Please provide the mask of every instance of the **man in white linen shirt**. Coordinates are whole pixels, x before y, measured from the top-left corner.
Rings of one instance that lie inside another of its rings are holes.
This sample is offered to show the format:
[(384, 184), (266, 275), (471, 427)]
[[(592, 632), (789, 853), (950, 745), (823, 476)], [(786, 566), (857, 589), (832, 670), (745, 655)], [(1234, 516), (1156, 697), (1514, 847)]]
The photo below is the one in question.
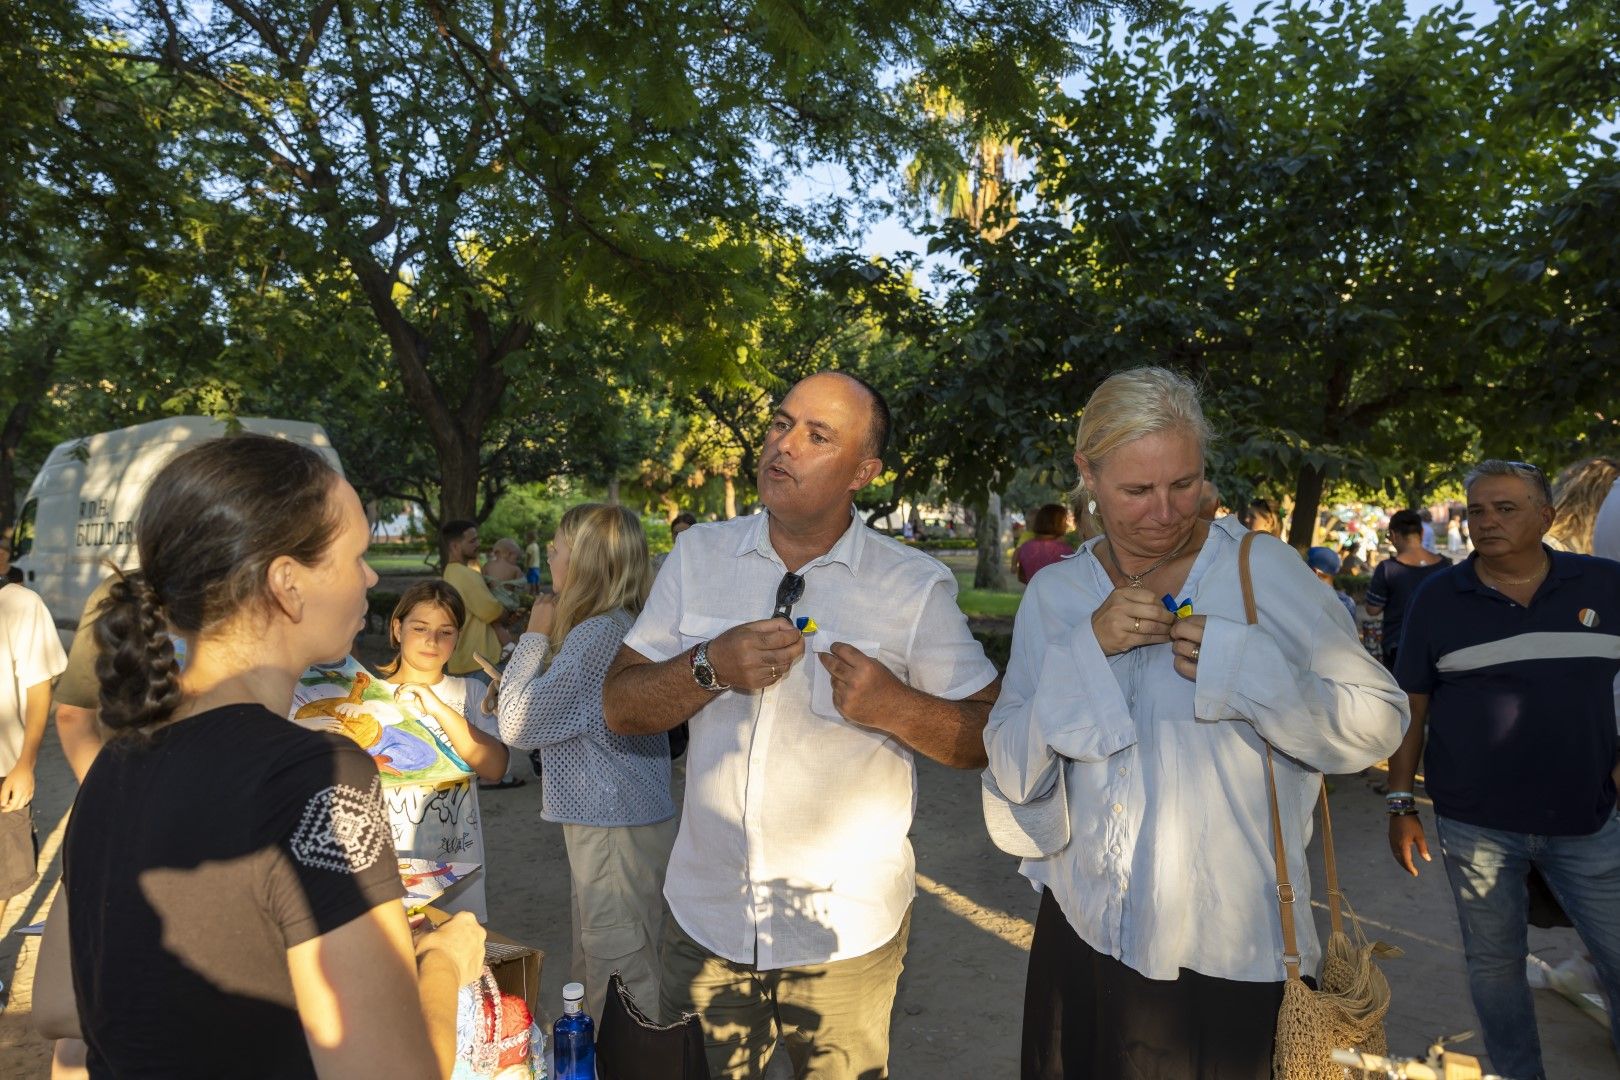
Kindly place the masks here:
[[(691, 528), (672, 552), (605, 682), (604, 703), (608, 728), (624, 734), (659, 732), (692, 721), (684, 812), (664, 888), (673, 918), (667, 923), (661, 1005), (666, 1017), (694, 1011), (702, 1017), (711, 1071), (720, 1078), (762, 1077), (781, 1034), (800, 1080), (851, 1080), (887, 1077), (889, 1017), (906, 946), (915, 864), (907, 835), (915, 809), (914, 751), (959, 769), (983, 766), (982, 731), (1000, 684), (955, 603), (954, 576), (938, 561), (868, 529), (853, 514), (853, 495), (880, 474), (890, 418), (880, 394), (853, 376), (825, 371), (797, 383), (774, 414), (760, 455), (758, 486), (765, 514)], [(814, 620), (801, 631), (792, 618)]]
[[(27, 835), (30, 829), (29, 807), (35, 792), (35, 769), (47, 722), (52, 680), (66, 668), (66, 657), (55, 626), (41, 597), (26, 588), (0, 579), (0, 688), (0, 814), (8, 815), (3, 827), (6, 835)], [(8, 848), (15, 860), (0, 857), (0, 913), (4, 911), (6, 899), (27, 887), (35, 875), (32, 853)]]

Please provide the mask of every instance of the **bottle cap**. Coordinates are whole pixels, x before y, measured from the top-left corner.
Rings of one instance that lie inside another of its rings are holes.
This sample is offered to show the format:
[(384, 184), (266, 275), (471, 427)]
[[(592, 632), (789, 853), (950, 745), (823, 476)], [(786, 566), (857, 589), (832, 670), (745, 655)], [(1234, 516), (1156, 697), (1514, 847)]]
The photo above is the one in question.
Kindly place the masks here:
[(565, 1002), (573, 1001), (575, 1002), (582, 1001), (585, 995), (585, 990), (583, 984), (578, 982), (569, 982), (563, 988), (563, 998)]

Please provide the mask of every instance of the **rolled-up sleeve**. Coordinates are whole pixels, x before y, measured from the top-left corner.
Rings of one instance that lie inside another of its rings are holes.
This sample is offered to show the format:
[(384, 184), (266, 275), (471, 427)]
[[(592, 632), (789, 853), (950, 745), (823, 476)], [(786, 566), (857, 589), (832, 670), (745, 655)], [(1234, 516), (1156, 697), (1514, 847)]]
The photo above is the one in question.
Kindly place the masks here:
[(1137, 743), (1137, 730), (1121, 688), (1092, 631), (1088, 611), (1062, 612), (1062, 620), (1076, 619), (1071, 625), (1063, 625), (1037, 575), (1016, 616), (1011, 660), (999, 699), (993, 708), (984, 735), (991, 774), (1004, 796), (1020, 803), (1044, 796), (1052, 787), (1060, 757), (1078, 761), (1100, 761)]
[(948, 700), (958, 700), (974, 694), (994, 681), (998, 672), (985, 655), (981, 643), (974, 638), (957, 602), (955, 578), (946, 574), (932, 583), (912, 630), (907, 655), (907, 681), (914, 689)]
[(682, 607), (681, 580), (683, 570), (682, 545), (677, 541), (658, 571), (646, 603), (623, 643), (638, 654), (655, 663), (670, 659), (682, 651), (682, 641), (679, 628)]
[(1253, 550), (1259, 623), (1252, 625), (1212, 615), (1206, 618), (1196, 685), (1195, 714), (1204, 721), (1241, 720), (1250, 722), (1261, 736), (1285, 754), (1317, 770), (1330, 773), (1356, 772), (1385, 758), (1398, 747), (1410, 718), (1406, 697), (1382, 665), (1370, 656), (1344, 624), (1336, 596), (1320, 588), (1292, 550), (1273, 551), (1258, 543)]

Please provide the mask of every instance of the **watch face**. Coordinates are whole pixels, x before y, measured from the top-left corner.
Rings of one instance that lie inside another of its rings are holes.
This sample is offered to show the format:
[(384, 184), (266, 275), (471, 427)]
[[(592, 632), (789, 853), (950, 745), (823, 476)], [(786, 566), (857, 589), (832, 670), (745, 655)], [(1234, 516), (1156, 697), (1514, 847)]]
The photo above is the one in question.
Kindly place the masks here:
[(717, 680), (713, 669), (708, 660), (706, 647), (707, 643), (698, 646), (693, 659), (692, 668), (694, 677), (701, 688), (711, 691), (717, 687)]

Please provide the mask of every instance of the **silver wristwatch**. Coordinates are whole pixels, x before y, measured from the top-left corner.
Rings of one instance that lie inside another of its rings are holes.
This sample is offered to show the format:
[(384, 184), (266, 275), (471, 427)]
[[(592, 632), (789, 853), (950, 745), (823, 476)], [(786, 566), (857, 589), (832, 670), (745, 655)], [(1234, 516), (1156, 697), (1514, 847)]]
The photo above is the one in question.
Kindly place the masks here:
[(693, 677), (698, 686), (708, 692), (717, 693), (730, 689), (729, 684), (721, 683), (708, 657), (707, 650), (708, 642), (699, 643), (692, 651), (690, 663)]

